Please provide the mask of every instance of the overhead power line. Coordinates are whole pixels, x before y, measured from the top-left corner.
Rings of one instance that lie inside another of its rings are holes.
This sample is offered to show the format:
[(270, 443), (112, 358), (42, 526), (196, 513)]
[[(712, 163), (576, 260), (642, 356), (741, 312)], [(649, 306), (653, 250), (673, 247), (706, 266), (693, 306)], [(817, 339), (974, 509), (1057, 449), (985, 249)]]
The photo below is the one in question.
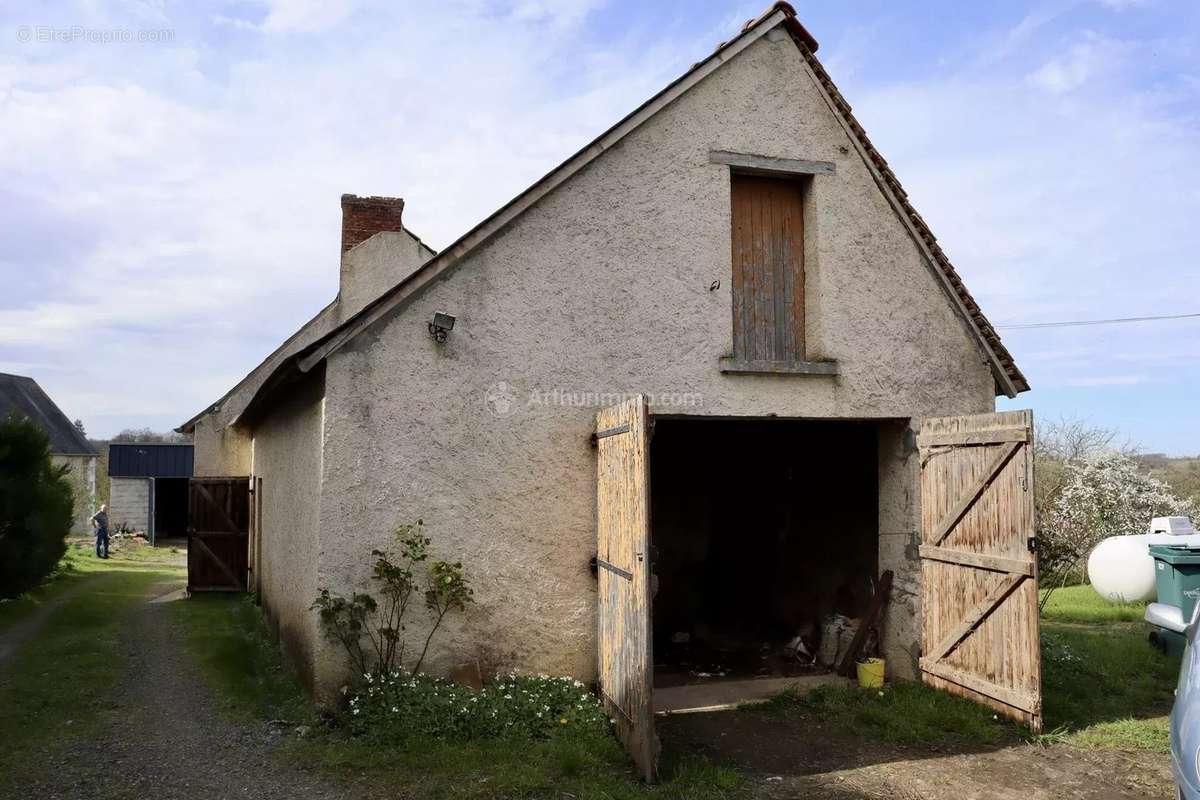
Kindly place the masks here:
[(1200, 313), (1189, 313), (1187, 314), (1146, 316), (1121, 318), (1029, 323), (998, 324), (994, 326), (998, 329), (1030, 329), (1064, 327), (1074, 327), (1143, 322), (1200, 318)]

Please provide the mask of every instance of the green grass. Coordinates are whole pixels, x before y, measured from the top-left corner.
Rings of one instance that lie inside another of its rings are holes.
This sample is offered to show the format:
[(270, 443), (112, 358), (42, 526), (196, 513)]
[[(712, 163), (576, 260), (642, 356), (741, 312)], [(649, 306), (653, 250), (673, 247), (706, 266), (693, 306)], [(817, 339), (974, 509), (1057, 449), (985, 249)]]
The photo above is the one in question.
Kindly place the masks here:
[(351, 736), (335, 722), (320, 722), (308, 708), (297, 680), (280, 665), (278, 645), (270, 639), (257, 609), (243, 598), (211, 594), (174, 605), (189, 651), (198, 659), (212, 687), (225, 697), (233, 714), (265, 720), (281, 718), (310, 725), (309, 735), (291, 739), (284, 756), (307, 768), (354, 781), (366, 777), (400, 797), (441, 798), (515, 798), (557, 796), (619, 800), (638, 798), (694, 798), (698, 800), (718, 800), (731, 796), (741, 782), (738, 774), (697, 759), (682, 762), (656, 787), (646, 787), (635, 778), (625, 752), (610, 735), (560, 733), (548, 741), (505, 739), (459, 742), (417, 739), (395, 747)]
[(498, 739), (464, 743), (453, 743), (430, 740), (413, 741), (403, 747), (382, 747), (334, 733), (327, 733), (296, 742), (291, 756), (331, 774), (354, 778), (365, 775), (401, 797), (459, 800), (474, 798), (574, 797), (584, 799), (638, 800), (650, 798), (684, 798), (699, 800), (719, 800), (733, 796), (742, 782), (739, 775), (732, 770), (720, 768), (698, 759), (684, 761), (653, 788), (640, 783), (633, 774), (627, 756), (612, 737), (563, 735), (543, 742)]
[(1105, 600), (1088, 585), (1065, 587), (1052, 592), (1044, 612), (1045, 619), (1057, 622), (1097, 623), (1118, 622), (1142, 622), (1146, 607), (1145, 603), (1112, 603)]
[(16, 598), (0, 601), (0, 634), (6, 630), (69, 591), (83, 580), (97, 574), (121, 570), (142, 569), (153, 571), (179, 568), (185, 555), (174, 549), (130, 545), (111, 550), (109, 560), (95, 559), (93, 541), (89, 539), (69, 540), (67, 552), (54, 571), (41, 586)]
[(1167, 720), (1180, 667), (1178, 658), (1162, 655), (1147, 644), (1149, 625), (1141, 621), (1146, 604), (1111, 604), (1099, 597), (1090, 586), (1071, 586), (1054, 592), (1043, 617), (1043, 690), (1046, 727), (1058, 739), (1081, 747), (1168, 752)]
[[(0, 686), (0, 732), (0, 774), (13, 775), (41, 765), (41, 750), (48, 742), (68, 736), (80, 737), (97, 734), (103, 727), (104, 716), (111, 708), (104, 688), (120, 677), (128, 662), (118, 646), (124, 613), (132, 604), (141, 602), (154, 584), (183, 573), (164, 564), (153, 568), (112, 561), (76, 566), (73, 576), (92, 575), (87, 589), (64, 601), (47, 620), (43, 629), (16, 651), (2, 667)], [(39, 602), (45, 602), (64, 589), (57, 581), (39, 594)]]
[(280, 663), (278, 645), (268, 637), (261, 611), (246, 595), (233, 596), (217, 594), (196, 594), (171, 605), (183, 633), (185, 646), (204, 671), (215, 689), (228, 700), (228, 709), (236, 715), (273, 720), (286, 720), (295, 724), (311, 722), (314, 716), (296, 680)]
[(1019, 731), (1014, 725), (996, 718), (993, 711), (976, 703), (915, 683), (899, 683), (877, 690), (838, 686), (822, 686), (806, 693), (787, 692), (765, 703), (743, 707), (745, 711), (808, 717), (843, 732), (902, 745), (942, 746), (992, 744), (1019, 741)]

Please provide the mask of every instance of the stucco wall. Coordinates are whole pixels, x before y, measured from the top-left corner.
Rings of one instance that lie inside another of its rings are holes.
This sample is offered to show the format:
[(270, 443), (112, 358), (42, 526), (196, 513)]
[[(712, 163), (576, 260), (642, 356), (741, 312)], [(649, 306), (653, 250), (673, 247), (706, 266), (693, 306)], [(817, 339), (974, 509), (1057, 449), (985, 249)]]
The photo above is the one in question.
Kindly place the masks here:
[(198, 477), (213, 476), (249, 476), (252, 457), (250, 436), (244, 429), (233, 427), (224, 427), (222, 412), (206, 414), (197, 421), (193, 431), (194, 459), (193, 474)]
[(881, 647), (889, 679), (915, 679), (919, 676), (918, 665), (920, 653), (922, 608), (920, 559), (917, 548), (920, 543), (919, 482), (920, 461), (916, 444), (916, 434), (919, 430), (919, 422), (882, 423), (879, 428), (878, 468), (879, 484), (879, 571), (893, 570), (893, 586), (883, 616)]
[(408, 276), (432, 256), (434, 252), (408, 231), (378, 233), (347, 251), (342, 257), (340, 273), (337, 312), (339, 320), (348, 319), (373, 300)]
[(74, 505), (71, 533), (79, 536), (91, 534), (90, 518), (95, 512), (98, 506), (96, 496), (96, 476), (97, 456), (81, 455), (52, 455), (52, 463), (56, 466), (65, 465), (70, 468), (67, 478), (72, 486)]
[(150, 480), (146, 478), (133, 478), (111, 477), (110, 482), (109, 514), (110, 524), (110, 531), (117, 531), (123, 524), (131, 530), (147, 532), (149, 520), (149, 502)]
[[(366, 585), (367, 554), (401, 521), (424, 518), (437, 555), (464, 561), (479, 602), (466, 618), (452, 620), (430, 665), (436, 669), (466, 658), (588, 678), (594, 675), (595, 584), (587, 565), (595, 550), (595, 466), (588, 439), (600, 394), (629, 392), (676, 393), (688, 405), (655, 405), (655, 413), (904, 419), (992, 410), (994, 383), (978, 349), (824, 102), (792, 42), (763, 40), (753, 45), (553, 193), (399, 313), (376, 325), (330, 359), (326, 371), (326, 442), (318, 582), (348, 590)], [(732, 350), (729, 169), (707, 161), (712, 148), (836, 162), (837, 174), (816, 176), (809, 197), (806, 238), (809, 356), (839, 361), (838, 377), (722, 375), (717, 361)], [(919, 518), (911, 459), (880, 455), (888, 491), (880, 510), (885, 564), (901, 559)], [(438, 346), (427, 337), (426, 321), (439, 309), (459, 316), (448, 343)], [(336, 682), (337, 665), (317, 665), (330, 684)]]
[(262, 480), (261, 522), (261, 555), (258, 578), (262, 601), (269, 621), (277, 629), (287, 660), (311, 688), (313, 662), (323, 643), (317, 635), (314, 615), (307, 611), (317, 592), (317, 566), (323, 413), (321, 376), (316, 376), (296, 390), (254, 433), (254, 474)]
[(378, 233), (341, 255), (339, 271), (339, 295), (260, 364), (221, 401), (217, 411), (204, 414), (196, 423), (193, 433), (195, 449), (195, 476), (249, 475), (252, 457), (249, 432), (245, 426), (234, 425), (250, 400), (277, 366), (327, 333), (385, 291), (400, 282), (433, 255), (433, 251), (412, 233), (406, 231)]

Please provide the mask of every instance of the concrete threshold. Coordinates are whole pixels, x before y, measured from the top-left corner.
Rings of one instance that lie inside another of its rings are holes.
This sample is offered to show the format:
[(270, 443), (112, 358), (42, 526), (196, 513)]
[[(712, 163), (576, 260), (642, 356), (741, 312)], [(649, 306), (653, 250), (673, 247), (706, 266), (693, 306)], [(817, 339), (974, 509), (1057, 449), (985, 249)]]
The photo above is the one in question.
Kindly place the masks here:
[(719, 681), (654, 689), (654, 708), (657, 715), (710, 712), (736, 709), (740, 705), (765, 702), (788, 690), (806, 692), (818, 687), (828, 685), (850, 685), (854, 682), (834, 673), (793, 677)]

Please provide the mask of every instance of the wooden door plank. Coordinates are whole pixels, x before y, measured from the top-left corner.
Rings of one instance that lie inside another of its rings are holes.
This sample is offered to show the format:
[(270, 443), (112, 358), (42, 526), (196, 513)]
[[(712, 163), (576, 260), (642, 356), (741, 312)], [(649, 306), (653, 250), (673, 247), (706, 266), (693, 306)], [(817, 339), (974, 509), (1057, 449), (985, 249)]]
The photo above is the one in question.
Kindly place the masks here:
[(804, 313), (803, 184), (798, 181), (734, 173), (731, 177), (731, 223), (733, 331), (735, 358), (747, 361), (791, 362), (804, 360)]
[(634, 761), (643, 780), (656, 780), (659, 745), (654, 726), (652, 677), (653, 673), (649, 547), (648, 424), (645, 398), (640, 395), (624, 403), (598, 412), (595, 430), (602, 431), (628, 427), (626, 432), (596, 440), (597, 458), (597, 557), (598, 569), (597, 623), (598, 667), (602, 697), (614, 723), (614, 731)]
[(1041, 715), (1041, 700), (1035, 696), (1019, 692), (989, 681), (942, 663), (922, 658), (920, 664), (922, 670), (983, 695), (997, 699), (1004, 703), (1029, 714)]
[(953, 508), (935, 528), (932, 544), (939, 545), (946, 539), (951, 531), (961, 520), (1023, 445), (1021, 442), (1013, 442), (1008, 444), (1001, 450), (976, 481), (962, 496)]
[(964, 615), (962, 619), (927, 655), (928, 659), (935, 662), (944, 658), (976, 628), (984, 618), (1006, 599), (1026, 577), (1019, 574), (1010, 574), (1002, 578), (993, 590), (979, 603)]
[(923, 420), (919, 440), (922, 452), (920, 493), (923, 657), (920, 662), (923, 681), (939, 689), (973, 699), (1036, 730), (1041, 730), (1041, 674), (1036, 559), (1028, 552), (1028, 538), (1034, 534), (1032, 432), (1032, 414), (1026, 410)]
[(189, 546), (195, 544), (201, 554), (206, 556), (221, 572), (228, 579), (230, 588), (241, 589), (241, 583), (227, 564), (214, 553), (208, 546), (200, 536), (193, 536), (189, 538)]
[(919, 545), (919, 557), (949, 563), (975, 567), (998, 572), (1014, 573), (1027, 576), (1034, 576), (1035, 565), (1033, 559), (1022, 559), (985, 554), (928, 545)]
[(231, 517), (225, 507), (218, 503), (205, 485), (196, 483), (195, 487), (199, 495), (204, 498), (211, 508), (226, 525), (229, 532), (241, 533), (240, 527)]
[(1023, 428), (1001, 428), (992, 430), (957, 432), (922, 433), (917, 436), (918, 446), (923, 449), (930, 447), (967, 445), (978, 445), (997, 444), (1011, 442), (1029, 442), (1029, 432)]

